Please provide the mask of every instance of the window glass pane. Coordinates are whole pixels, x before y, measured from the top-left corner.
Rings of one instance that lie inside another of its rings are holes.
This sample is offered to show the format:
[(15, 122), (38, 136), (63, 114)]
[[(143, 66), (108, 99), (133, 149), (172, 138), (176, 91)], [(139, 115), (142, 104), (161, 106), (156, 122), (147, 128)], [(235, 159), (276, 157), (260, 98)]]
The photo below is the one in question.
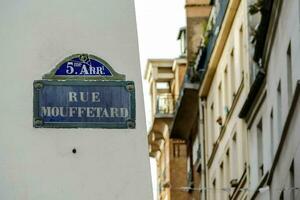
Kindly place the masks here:
[(169, 83), (170, 82), (157, 82), (156, 85), (157, 89), (169, 89), (170, 88)]

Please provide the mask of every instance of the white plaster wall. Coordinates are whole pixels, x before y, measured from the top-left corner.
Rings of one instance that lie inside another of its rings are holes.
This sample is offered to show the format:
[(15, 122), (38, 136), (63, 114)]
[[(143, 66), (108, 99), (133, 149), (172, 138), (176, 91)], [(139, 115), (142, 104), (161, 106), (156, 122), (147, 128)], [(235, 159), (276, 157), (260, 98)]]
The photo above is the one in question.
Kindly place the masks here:
[[(222, 100), (224, 106), (225, 99), (225, 95), (232, 95), (233, 88), (231, 86), (231, 77), (235, 76), (235, 86), (234, 91), (236, 94), (242, 83), (242, 79), (244, 78), (242, 91), (232, 112), (233, 112), (226, 126), (225, 132), (214, 158), (211, 166), (208, 170), (208, 180), (211, 185), (213, 181), (216, 177), (217, 183), (221, 179), (220, 164), (225, 161), (227, 149), (230, 149), (231, 153), (231, 163), (233, 163), (233, 144), (232, 139), (234, 134), (236, 133), (237, 146), (236, 151), (237, 155), (237, 159), (236, 167), (230, 166), (225, 166), (230, 168), (231, 172), (231, 176), (229, 180), (224, 180), (227, 188), (230, 187), (229, 181), (236, 178), (240, 179), (244, 171), (247, 153), (246, 146), (247, 135), (245, 133), (245, 122), (237, 117), (247, 96), (249, 89), (248, 55), (247, 48), (248, 35), (247, 28), (247, 8), (246, 1), (241, 1), (235, 17), (223, 51), (211, 84), (210, 91), (207, 97), (207, 110), (206, 117), (208, 117), (207, 122), (208, 123), (207, 128), (208, 148), (207, 147), (208, 155), (207, 162), (213, 150), (213, 144), (218, 139), (220, 131), (220, 127), (215, 120), (221, 115), (218, 113), (219, 109), (219, 84), (222, 83)], [(240, 58), (239, 32), (242, 25), (243, 27), (243, 39), (244, 43), (243, 48), (243, 64)], [(225, 80), (224, 70), (227, 67), (229, 78), (228, 86), (224, 92)], [(230, 55), (233, 49), (234, 51), (235, 73), (233, 74)], [(211, 108), (212, 102), (214, 105), (215, 119), (212, 119)], [(225, 123), (226, 115), (223, 108), (222, 110), (223, 124)], [(234, 97), (230, 97), (231, 101), (225, 105), (231, 107), (233, 102)], [(211, 133), (210, 127), (213, 122), (215, 132)], [(217, 199), (221, 199), (223, 193), (217, 193)], [(215, 134), (213, 142), (212, 140), (212, 134)], [(242, 69), (244, 72), (244, 77), (242, 77)], [(234, 173), (237, 177), (232, 177)], [(238, 171), (234, 171), (235, 168)]]
[[(249, 167), (250, 167), (249, 174), (249, 189), (250, 187), (249, 196), (250, 196), (254, 193), (261, 181), (263, 177), (260, 177), (259, 172), (258, 154), (262, 154), (263, 161), (264, 167), (264, 173), (266, 173), (269, 169), (266, 165), (266, 161), (269, 157), (268, 153), (270, 152), (268, 148), (268, 144), (271, 140), (267, 137), (269, 132), (266, 128), (268, 124), (265, 123), (266, 119), (265, 112), (266, 114), (266, 105), (265, 101), (262, 101), (262, 104), (258, 112), (254, 118), (250, 128), (248, 131), (248, 141)], [(258, 152), (258, 144), (257, 131), (257, 127), (260, 122), (261, 119), (262, 121), (262, 152)]]
[[(291, 199), (287, 197), (290, 195), (291, 189), (288, 185), (289, 171), (291, 164), (294, 159), (295, 181), (295, 187), (300, 187), (300, 170), (299, 172), (300, 166), (300, 138), (299, 134), (300, 114), (300, 102), (299, 100), (297, 106), (295, 110), (295, 114), (292, 120), (285, 144), (283, 147), (282, 152), (275, 170), (274, 173), (270, 189), (271, 191), (271, 199), (279, 199), (280, 194), (283, 189), (287, 189), (284, 193), (285, 199)], [(298, 189), (295, 193), (295, 199), (300, 199), (300, 192)]]
[[(145, 116), (142, 94), (135, 16), (133, 0), (88, 0), (84, 1), (74, 0), (26, 0), (0, 0), (0, 69), (1, 96), (0, 103), (0, 199), (11, 200), (15, 199), (30, 200), (63, 200), (70, 199), (75, 200), (132, 199), (152, 199), (149, 159), (147, 151)], [(32, 84), (34, 80), (41, 79), (42, 75), (48, 72), (59, 62), (66, 57), (76, 53), (89, 53), (100, 57), (107, 61), (117, 72), (126, 74), (127, 80), (133, 80), (136, 85), (136, 106), (137, 114), (136, 129), (123, 130), (93, 129), (35, 129), (32, 125), (32, 104), (33, 99)], [(77, 154), (71, 153), (74, 146), (77, 150)]]
[[(250, 188), (254, 189), (258, 187), (260, 180), (258, 180), (256, 172), (257, 170), (257, 145), (255, 141), (257, 140), (257, 133), (255, 129), (260, 118), (263, 118), (263, 151), (264, 167), (265, 171), (270, 170), (274, 159), (272, 155), (276, 153), (282, 132), (289, 109), (287, 84), (289, 80), (287, 80), (287, 51), (289, 43), (291, 41), (292, 61), (292, 75), (293, 91), (296, 86), (296, 81), (300, 79), (300, 69), (299, 67), (300, 59), (299, 55), (300, 51), (300, 20), (299, 10), (300, 2), (298, 1), (283, 1), (282, 9), (273, 45), (271, 51), (270, 59), (268, 64), (267, 81), (266, 85), (267, 89), (267, 95), (264, 103), (254, 120), (253, 127), (248, 135), (252, 137), (249, 141), (250, 171)], [(260, 195), (256, 198), (265, 200), (272, 199), (279, 199), (281, 190), (286, 187), (287, 178), (289, 174), (289, 170), (292, 160), (295, 159), (295, 180), (300, 180), (299, 172), (300, 164), (296, 162), (300, 161), (298, 154), (296, 153), (300, 146), (299, 127), (299, 104), (292, 121), (291, 126), (279, 160), (273, 176), (273, 180), (270, 187), (270, 196), (265, 194), (269, 194), (269, 192)], [(281, 86), (281, 112), (278, 110), (277, 89), (280, 80)], [(271, 133), (271, 129), (270, 114), (273, 109), (273, 133)], [(271, 137), (274, 137), (273, 144), (274, 152), (271, 152)], [(299, 186), (299, 182), (296, 181), (296, 186)], [(290, 199), (286, 197), (287, 193), (285, 191), (285, 198)], [(281, 120), (278, 119), (281, 114)], [(295, 198), (298, 199), (300, 195)]]
[(151, 173), (152, 187), (153, 191), (152, 189), (153, 195), (153, 200), (158, 200), (159, 194), (158, 181), (157, 166), (157, 162), (155, 158), (151, 157), (150, 156), (150, 161)]
[[(281, 112), (282, 119), (285, 119), (288, 113), (289, 107), (288, 103), (287, 74), (287, 51), (289, 43), (291, 41), (292, 61), (292, 65), (293, 91), (296, 86), (296, 81), (300, 79), (300, 70), (299, 66), (300, 60), (299, 54), (300, 50), (300, 26), (299, 1), (283, 1), (282, 9), (273, 45), (268, 68), (267, 83), (267, 89), (269, 94), (267, 97), (269, 107), (267, 113), (271, 112), (272, 106), (274, 109), (274, 120), (277, 121), (277, 102), (275, 101), (277, 93), (277, 87), (280, 79), (281, 80), (282, 96), (282, 105)], [(280, 123), (282, 127), (284, 124), (284, 120)]]
[[(300, 61), (300, 1), (283, 1), (282, 8), (271, 54), (267, 79), (268, 92), (267, 99), (269, 107), (268, 112), (269, 114), (273, 106), (274, 109), (274, 120), (278, 119), (278, 113), (276, 109), (278, 103), (275, 99), (277, 94), (277, 88), (279, 80), (281, 80), (282, 92), (282, 111), (281, 115), (283, 120), (280, 123), (283, 128), (289, 110), (287, 81), (287, 60), (286, 58), (289, 42), (291, 42), (292, 68), (292, 80), (293, 90), (295, 90), (297, 80), (300, 80), (300, 69), (299, 65)], [(283, 146), (279, 160), (275, 169), (273, 178), (270, 189), (271, 193), (271, 199), (278, 199), (283, 188), (287, 187), (286, 185), (292, 160), (294, 160), (295, 178), (295, 186), (300, 188), (300, 176), (299, 172), (300, 166), (300, 159), (299, 155), (300, 143), (300, 137), (299, 133), (300, 127), (300, 106), (299, 100), (288, 131), (286, 140)], [(275, 143), (275, 150), (277, 148), (280, 138), (277, 137)], [(289, 200), (289, 192), (285, 192), (285, 198)], [(300, 199), (300, 191), (298, 191), (295, 198)], [(277, 130), (278, 133), (281, 130)], [(277, 136), (281, 135), (277, 133)]]

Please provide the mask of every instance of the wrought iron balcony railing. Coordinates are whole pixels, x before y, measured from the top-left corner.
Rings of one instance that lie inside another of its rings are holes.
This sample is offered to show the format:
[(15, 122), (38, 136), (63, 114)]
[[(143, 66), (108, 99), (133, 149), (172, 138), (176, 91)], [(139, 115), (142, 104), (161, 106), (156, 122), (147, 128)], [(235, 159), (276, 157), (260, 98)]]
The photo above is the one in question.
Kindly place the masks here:
[(161, 95), (157, 96), (156, 113), (156, 114), (161, 115), (167, 115), (174, 114), (174, 100), (171, 94), (166, 94), (168, 95)]

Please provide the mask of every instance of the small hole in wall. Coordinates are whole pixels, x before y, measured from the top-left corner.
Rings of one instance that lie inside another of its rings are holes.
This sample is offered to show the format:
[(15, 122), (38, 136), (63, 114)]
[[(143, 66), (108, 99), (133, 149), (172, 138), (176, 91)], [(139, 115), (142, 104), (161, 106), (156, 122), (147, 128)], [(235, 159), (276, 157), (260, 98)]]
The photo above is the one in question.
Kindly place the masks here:
[(74, 148), (73, 147), (72, 153), (75, 154), (76, 154), (77, 150)]

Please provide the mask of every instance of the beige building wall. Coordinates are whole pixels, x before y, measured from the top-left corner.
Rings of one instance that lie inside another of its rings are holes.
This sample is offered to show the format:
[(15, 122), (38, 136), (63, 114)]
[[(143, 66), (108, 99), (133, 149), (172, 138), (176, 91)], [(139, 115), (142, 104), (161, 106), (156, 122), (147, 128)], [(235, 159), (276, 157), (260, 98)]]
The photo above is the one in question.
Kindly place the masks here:
[(171, 141), (170, 152), (170, 161), (171, 181), (171, 199), (174, 200), (188, 200), (189, 195), (187, 191), (188, 190), (183, 189), (187, 184), (187, 166), (186, 168), (187, 160), (187, 147), (185, 142), (181, 140), (176, 140), (172, 139)]

